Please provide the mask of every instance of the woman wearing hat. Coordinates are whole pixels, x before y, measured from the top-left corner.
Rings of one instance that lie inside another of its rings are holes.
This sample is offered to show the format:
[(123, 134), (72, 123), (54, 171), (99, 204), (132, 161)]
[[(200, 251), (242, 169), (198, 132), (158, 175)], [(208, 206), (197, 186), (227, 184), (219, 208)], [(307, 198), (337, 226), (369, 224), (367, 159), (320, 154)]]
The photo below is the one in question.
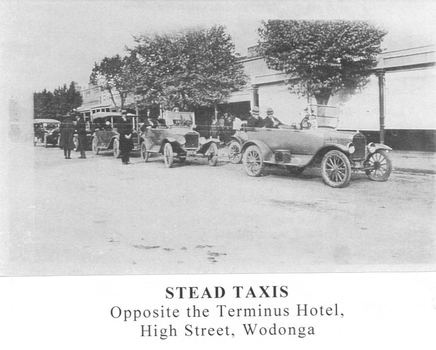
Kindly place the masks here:
[(73, 138), (74, 136), (75, 126), (69, 112), (61, 122), (60, 125), (60, 131), (59, 146), (64, 152), (65, 159), (71, 159), (71, 150), (74, 149), (74, 143)]

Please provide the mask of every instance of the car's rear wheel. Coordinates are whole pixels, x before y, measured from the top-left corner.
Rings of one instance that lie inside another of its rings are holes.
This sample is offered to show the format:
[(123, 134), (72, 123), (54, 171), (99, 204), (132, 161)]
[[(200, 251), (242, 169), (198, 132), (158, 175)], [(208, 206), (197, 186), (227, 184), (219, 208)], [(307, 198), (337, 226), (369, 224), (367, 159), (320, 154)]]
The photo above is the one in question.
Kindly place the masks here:
[(121, 153), (119, 147), (119, 141), (118, 139), (114, 139), (113, 146), (113, 152), (114, 158), (119, 158), (119, 157)]
[(263, 156), (258, 146), (253, 145), (248, 147), (245, 151), (243, 155), (243, 162), (246, 173), (250, 176), (256, 177), (261, 176), (264, 170), (265, 164), (263, 160)]
[(149, 158), (149, 152), (147, 150), (146, 146), (144, 142), (141, 143), (141, 147), (140, 154), (142, 159), (146, 162), (148, 162)]
[(291, 175), (298, 175), (302, 173), (305, 169), (306, 168), (294, 166), (286, 166), (287, 169)]
[(165, 144), (164, 149), (164, 158), (165, 164), (167, 168), (171, 168), (173, 164), (174, 159), (173, 148), (171, 144), (169, 142)]
[(242, 160), (241, 145), (238, 141), (233, 141), (229, 144), (228, 151), (228, 156), (231, 163), (235, 164), (239, 164), (241, 161)]
[(335, 188), (341, 188), (347, 186), (350, 180), (351, 176), (351, 166), (350, 162), (348, 158), (345, 154), (341, 152), (336, 150), (332, 150), (327, 153), (323, 158), (321, 166), (322, 176), (325, 183), (329, 186)]
[(99, 153), (99, 150), (97, 138), (96, 140), (95, 136), (93, 139), (92, 137), (92, 143), (91, 141), (92, 147), (92, 152), (96, 155), (100, 154)]
[(392, 163), (386, 151), (382, 150), (379, 150), (369, 156), (365, 164), (365, 167), (370, 168), (365, 170), (366, 174), (372, 181), (376, 181), (381, 182), (386, 181), (389, 177), (391, 173), (392, 169)]
[(44, 142), (45, 144), (45, 148), (48, 148), (48, 140), (46, 136)]
[(208, 164), (211, 166), (216, 166), (218, 162), (218, 148), (217, 144), (212, 142), (209, 147), (208, 152)]

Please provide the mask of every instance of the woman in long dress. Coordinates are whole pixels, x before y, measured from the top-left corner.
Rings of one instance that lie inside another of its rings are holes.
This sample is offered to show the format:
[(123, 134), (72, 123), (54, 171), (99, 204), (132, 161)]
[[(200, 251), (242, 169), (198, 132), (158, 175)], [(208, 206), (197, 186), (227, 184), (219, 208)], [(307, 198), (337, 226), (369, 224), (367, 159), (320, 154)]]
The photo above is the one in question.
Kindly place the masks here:
[(60, 132), (59, 147), (64, 150), (64, 153), (65, 159), (71, 159), (71, 150), (75, 147), (73, 139), (74, 135), (75, 127), (74, 123), (69, 113), (67, 113), (66, 117), (61, 121), (60, 126)]

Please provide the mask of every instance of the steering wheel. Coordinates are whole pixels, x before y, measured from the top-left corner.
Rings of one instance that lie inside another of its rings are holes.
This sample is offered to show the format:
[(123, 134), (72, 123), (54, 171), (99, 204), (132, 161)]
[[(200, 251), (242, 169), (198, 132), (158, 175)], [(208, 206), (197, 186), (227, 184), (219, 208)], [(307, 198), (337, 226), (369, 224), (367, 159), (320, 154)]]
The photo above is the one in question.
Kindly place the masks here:
[(311, 123), (309, 119), (309, 115), (305, 116), (302, 120), (300, 124), (302, 130), (303, 129), (309, 129), (311, 127)]

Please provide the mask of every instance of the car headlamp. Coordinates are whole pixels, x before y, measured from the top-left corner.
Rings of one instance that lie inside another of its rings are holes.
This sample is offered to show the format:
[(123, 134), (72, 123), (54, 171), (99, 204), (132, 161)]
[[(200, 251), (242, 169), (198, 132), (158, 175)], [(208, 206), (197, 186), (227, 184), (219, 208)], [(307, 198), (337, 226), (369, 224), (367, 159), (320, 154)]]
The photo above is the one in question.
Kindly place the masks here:
[(353, 143), (349, 143), (348, 146), (348, 150), (350, 154), (353, 154), (354, 153), (356, 149)]
[(372, 142), (370, 143), (369, 143), (367, 147), (368, 147), (368, 151), (371, 153), (374, 153), (376, 151), (376, 147), (374, 143)]
[(205, 144), (206, 142), (206, 138), (202, 137), (200, 137), (199, 142), (201, 145)]
[(178, 143), (182, 145), (184, 145), (186, 142), (186, 138), (183, 136), (179, 136), (177, 140)]

